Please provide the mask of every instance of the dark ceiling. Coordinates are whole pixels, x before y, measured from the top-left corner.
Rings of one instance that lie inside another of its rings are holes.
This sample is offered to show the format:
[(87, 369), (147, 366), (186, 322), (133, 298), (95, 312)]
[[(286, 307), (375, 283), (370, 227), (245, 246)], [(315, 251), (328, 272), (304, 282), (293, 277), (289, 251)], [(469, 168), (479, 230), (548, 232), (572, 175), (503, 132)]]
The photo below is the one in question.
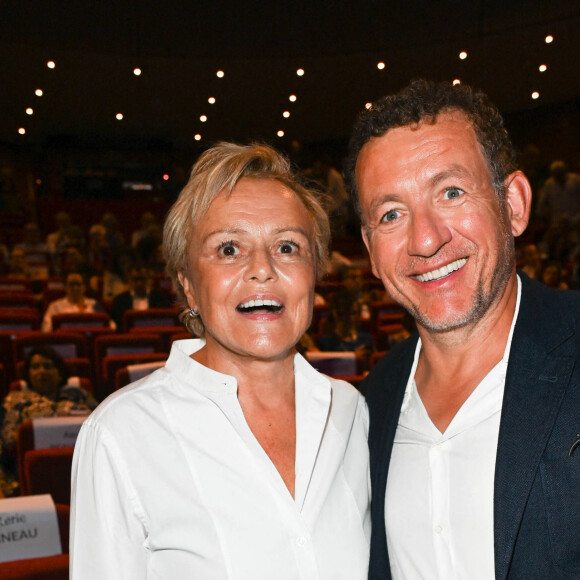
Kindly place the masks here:
[[(580, 97), (580, 2), (571, 0), (535, 0), (515, 2), (494, 0), (344, 0), (339, 2), (218, 0), (209, 1), (99, 0), (1, 0), (0, 11), (0, 142), (44, 145), (66, 139), (90, 143), (164, 143), (179, 147), (192, 146), (196, 132), (202, 135), (201, 145), (225, 138), (240, 141), (262, 139), (287, 145), (291, 141), (312, 142), (347, 137), (355, 114), (368, 101), (399, 88), (412, 78), (458, 79), (484, 89), (505, 113), (570, 101)], [(533, 102), (530, 94), (537, 89), (541, 97)], [(543, 40), (549, 33), (555, 37), (550, 45)], [(457, 56), (463, 49), (469, 54), (464, 61)], [(226, 72), (223, 80), (216, 77), (218, 68)], [(39, 87), (45, 92), (39, 99), (33, 92)], [(136, 66), (143, 70), (139, 78), (132, 73)], [(300, 66), (306, 71), (302, 78), (295, 74)], [(57, 66), (51, 71), (46, 62), (52, 59)], [(547, 64), (547, 72), (538, 72), (539, 64)], [(295, 104), (288, 101), (290, 93), (298, 96)], [(379, 60), (386, 64), (384, 71), (376, 68)], [(209, 116), (206, 124), (198, 120), (201, 114)], [(33, 107), (34, 115), (26, 115), (25, 108)], [(214, 106), (207, 103), (210, 96), (217, 98)], [(119, 111), (125, 116), (121, 122), (115, 119)], [(17, 134), (20, 127), (27, 129), (24, 136)], [(285, 132), (282, 138), (275, 137), (279, 129)]]

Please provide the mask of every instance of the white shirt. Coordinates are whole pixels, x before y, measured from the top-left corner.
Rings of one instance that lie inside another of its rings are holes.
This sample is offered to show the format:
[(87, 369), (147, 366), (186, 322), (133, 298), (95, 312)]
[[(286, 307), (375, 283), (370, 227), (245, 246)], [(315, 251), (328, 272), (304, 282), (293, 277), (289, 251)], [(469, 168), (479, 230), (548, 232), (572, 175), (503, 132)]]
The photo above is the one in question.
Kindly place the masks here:
[(77, 441), (73, 463), (72, 517), (70, 554), (71, 578), (75, 580), (364, 580), (367, 576), (370, 530), (368, 456), (367, 444), (368, 416), (364, 399), (351, 385), (320, 375), (298, 354), (295, 359), (296, 425), (295, 500), (290, 494), (282, 478), (250, 430), (238, 402), (236, 378), (206, 368), (188, 356), (203, 346), (202, 340), (175, 341), (165, 367), (112, 395), (86, 420)]
[(414, 377), (421, 347), (419, 340), (397, 427), (387, 481), (385, 504), (385, 518), (390, 564), (393, 580), (435, 580), (487, 580), (495, 578), (494, 559), (493, 503), (495, 464), (501, 412), (510, 347), (520, 302), (521, 284), (518, 277), (517, 303), (503, 358), (484, 378), (464, 403), (443, 434), (432, 423), (418, 393)]
[(81, 309), (79, 305), (72, 303), (65, 297), (64, 298), (58, 299), (50, 303), (43, 318), (41, 330), (44, 332), (52, 332), (52, 317), (59, 314), (94, 312), (97, 305), (97, 303), (95, 299), (84, 297), (84, 308)]

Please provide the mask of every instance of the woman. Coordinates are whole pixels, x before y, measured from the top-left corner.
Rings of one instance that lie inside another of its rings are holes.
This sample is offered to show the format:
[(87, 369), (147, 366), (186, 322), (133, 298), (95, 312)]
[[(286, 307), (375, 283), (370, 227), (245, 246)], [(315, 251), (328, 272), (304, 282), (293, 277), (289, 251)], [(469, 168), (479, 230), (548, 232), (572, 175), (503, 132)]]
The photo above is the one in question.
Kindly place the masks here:
[(223, 143), (204, 153), (194, 167), (189, 181), (170, 212), (163, 232), (167, 266), (184, 309), (181, 318), (191, 333), (204, 338), (174, 342), (166, 367), (112, 395), (84, 424), (76, 446), (73, 468), (71, 567), (73, 579), (121, 578), (125, 580), (181, 578), (255, 580), (354, 580), (366, 578), (369, 530), (368, 501), (367, 410), (362, 396), (350, 385), (318, 374), (294, 349), (310, 322), (316, 275), (325, 271), (329, 230), (327, 217), (313, 194), (299, 185), (285, 160), (267, 146), (240, 146)]
[[(52, 301), (48, 306), (43, 318), (41, 329), (43, 332), (48, 333), (53, 331), (53, 316), (60, 314), (69, 314), (95, 312), (104, 312), (103, 307), (94, 299), (86, 296), (86, 286), (83, 275), (77, 272), (71, 272), (66, 276), (65, 283), (65, 297)], [(114, 328), (114, 324), (111, 320), (111, 327)]]
[(1, 460), (0, 484), (4, 495), (12, 495), (17, 488), (17, 474), (14, 453), (18, 430), (22, 422), (38, 417), (48, 417), (75, 414), (88, 414), (97, 406), (97, 402), (88, 392), (81, 388), (77, 377), (69, 377), (68, 367), (60, 355), (50, 347), (37, 347), (30, 350), (25, 359), (20, 390), (13, 390), (4, 399), (1, 410), (3, 416), (0, 442)]

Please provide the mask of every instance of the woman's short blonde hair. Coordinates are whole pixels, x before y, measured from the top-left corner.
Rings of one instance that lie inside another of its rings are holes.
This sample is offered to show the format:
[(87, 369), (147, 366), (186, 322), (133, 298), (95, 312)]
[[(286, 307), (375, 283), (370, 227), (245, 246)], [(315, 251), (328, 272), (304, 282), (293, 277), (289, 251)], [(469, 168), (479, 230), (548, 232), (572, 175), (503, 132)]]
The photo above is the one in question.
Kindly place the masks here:
[(316, 192), (303, 186), (285, 157), (267, 145), (255, 144), (244, 146), (225, 142), (221, 142), (203, 153), (193, 167), (189, 180), (169, 212), (164, 226), (163, 249), (167, 272), (172, 281), (182, 311), (180, 315), (181, 321), (193, 335), (204, 336), (204, 326), (200, 317), (192, 318), (189, 314), (190, 308), (178, 276), (180, 272), (187, 277), (190, 273), (188, 267), (188, 251), (194, 229), (207, 212), (214, 199), (224, 191), (229, 195), (241, 178), (274, 179), (281, 183), (296, 194), (310, 214), (314, 228), (315, 265), (317, 278), (323, 276), (326, 271), (330, 238), (330, 229), (328, 217), (319, 200)]

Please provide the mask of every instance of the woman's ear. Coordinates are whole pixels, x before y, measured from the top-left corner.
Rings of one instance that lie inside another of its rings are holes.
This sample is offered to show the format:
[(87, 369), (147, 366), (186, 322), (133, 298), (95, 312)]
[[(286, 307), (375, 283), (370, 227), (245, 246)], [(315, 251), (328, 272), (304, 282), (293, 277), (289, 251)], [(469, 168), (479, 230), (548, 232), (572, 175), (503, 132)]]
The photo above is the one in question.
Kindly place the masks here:
[(531, 210), (532, 193), (530, 184), (523, 172), (518, 170), (510, 174), (506, 180), (506, 192), (505, 196), (508, 215), (511, 226), (511, 230), (514, 237), (520, 236), (525, 230), (528, 224)]
[(193, 285), (183, 271), (179, 271), (178, 274), (178, 279), (182, 286), (190, 308), (197, 311), (197, 304), (194, 293), (193, 289)]

